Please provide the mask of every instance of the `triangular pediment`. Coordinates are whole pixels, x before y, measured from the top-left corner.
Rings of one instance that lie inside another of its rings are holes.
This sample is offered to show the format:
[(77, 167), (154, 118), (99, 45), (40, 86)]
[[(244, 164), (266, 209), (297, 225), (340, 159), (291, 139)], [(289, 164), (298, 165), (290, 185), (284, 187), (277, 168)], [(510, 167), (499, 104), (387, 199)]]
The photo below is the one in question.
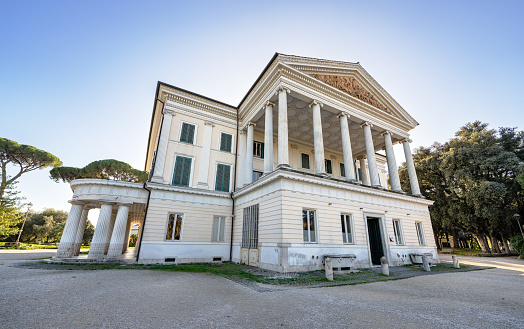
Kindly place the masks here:
[(358, 99), (390, 114), (393, 114), (391, 110), (385, 105), (381, 102), (373, 94), (360, 84), (356, 78), (347, 76), (323, 75), (316, 74), (312, 74), (313, 77)]

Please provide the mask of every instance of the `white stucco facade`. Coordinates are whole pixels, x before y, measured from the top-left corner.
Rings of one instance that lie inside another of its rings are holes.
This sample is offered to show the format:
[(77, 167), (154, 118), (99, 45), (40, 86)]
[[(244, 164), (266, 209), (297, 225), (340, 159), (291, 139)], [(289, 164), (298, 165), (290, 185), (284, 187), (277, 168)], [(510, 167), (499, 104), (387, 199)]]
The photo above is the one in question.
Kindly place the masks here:
[[(78, 180), (71, 183), (73, 191), (72, 208), (57, 257), (74, 257), (79, 229), (83, 231), (83, 215), (94, 207), (101, 209), (89, 258), (95, 260), (118, 258), (116, 250), (126, 250), (131, 224), (140, 224), (137, 254), (138, 262), (156, 263), (212, 262), (230, 260), (282, 272), (322, 269), (325, 255), (339, 254), (352, 255), (351, 268), (371, 267), (383, 255), (392, 266), (410, 263), (409, 254), (431, 253), (438, 262), (428, 208), (433, 203), (421, 197), (410, 151), (409, 131), (419, 124), (358, 64), (276, 54), (242, 101), (236, 107), (159, 82), (155, 98), (145, 166), (151, 177), (145, 184), (97, 180)], [(395, 158), (405, 156), (413, 195), (401, 191)], [(394, 154), (392, 146), (395, 142), (404, 144), (404, 155)]]

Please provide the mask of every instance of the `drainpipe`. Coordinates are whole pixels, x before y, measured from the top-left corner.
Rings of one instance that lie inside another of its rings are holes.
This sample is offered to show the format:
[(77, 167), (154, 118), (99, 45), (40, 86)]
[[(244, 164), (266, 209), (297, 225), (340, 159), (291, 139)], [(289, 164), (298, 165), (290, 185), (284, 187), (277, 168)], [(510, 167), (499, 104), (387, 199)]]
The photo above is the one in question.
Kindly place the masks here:
[(233, 190), (230, 194), (230, 196), (232, 200), (232, 211), (231, 226), (230, 247), (230, 254), (229, 261), (232, 261), (233, 238), (233, 233), (235, 213), (235, 201), (233, 197), (233, 194), (236, 189), (237, 171), (238, 149), (239, 139), (238, 141), (239, 133), (239, 116), (238, 112), (239, 110), (237, 107), (237, 118), (236, 137), (235, 150), (235, 154), (234, 173)]
[(137, 244), (136, 257), (136, 262), (138, 262), (141, 249), (141, 245), (143, 237), (144, 229), (146, 221), (149, 206), (151, 194), (151, 189), (147, 189), (147, 182), (150, 182), (154, 174), (154, 170), (156, 163), (158, 151), (159, 144), (161, 136), (162, 127), (164, 119), (163, 114), (163, 110), (165, 106), (164, 102), (157, 98), (157, 102), (158, 101), (162, 103), (162, 108), (161, 113), (162, 117), (161, 122), (159, 128), (159, 134), (157, 142), (157, 145), (152, 163), (152, 167), (149, 176), (148, 181), (143, 183), (143, 187), (148, 193), (144, 217), (141, 227), (140, 233), (139, 240)]

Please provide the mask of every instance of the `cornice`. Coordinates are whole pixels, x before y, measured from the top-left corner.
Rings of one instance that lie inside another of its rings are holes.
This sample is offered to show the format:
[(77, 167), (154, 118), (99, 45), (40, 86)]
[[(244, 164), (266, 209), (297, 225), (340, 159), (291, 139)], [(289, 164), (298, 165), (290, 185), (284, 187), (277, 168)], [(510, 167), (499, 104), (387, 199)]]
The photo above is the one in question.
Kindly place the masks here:
[(296, 171), (291, 169), (280, 168), (267, 175), (263, 176), (255, 182), (248, 185), (233, 193), (233, 198), (238, 198), (263, 186), (274, 182), (280, 179), (286, 179), (310, 183), (334, 188), (347, 190), (377, 196), (426, 205), (432, 205), (434, 202), (430, 200), (407, 195), (387, 190), (383, 190), (358, 184), (330, 178), (323, 178), (314, 176), (314, 175)]
[(205, 120), (211, 120), (215, 122), (220, 122), (227, 126), (236, 127), (236, 114), (234, 118), (228, 117), (230, 118), (225, 118), (218, 113), (214, 113), (200, 109), (196, 109), (193, 107), (183, 104), (179, 104), (181, 105), (170, 103), (166, 103), (166, 107), (174, 109), (180, 113), (190, 114), (195, 116), (200, 117)]
[(146, 186), (158, 190), (190, 194), (205, 196), (220, 197), (230, 199), (230, 193), (226, 192), (222, 192), (196, 188), (190, 187), (182, 187), (164, 184), (161, 184), (148, 182)]

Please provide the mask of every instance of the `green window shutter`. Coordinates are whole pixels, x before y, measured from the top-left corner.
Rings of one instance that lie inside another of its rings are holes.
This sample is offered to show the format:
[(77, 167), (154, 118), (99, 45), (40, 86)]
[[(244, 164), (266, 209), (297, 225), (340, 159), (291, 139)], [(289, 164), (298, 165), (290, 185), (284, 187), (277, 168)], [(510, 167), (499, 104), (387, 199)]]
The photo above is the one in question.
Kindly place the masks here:
[(185, 142), (191, 144), (193, 144), (194, 140), (194, 136), (195, 126), (191, 124), (185, 123), (183, 123), (181, 132), (180, 139), (181, 142)]
[(191, 169), (191, 163), (192, 159), (187, 157), (177, 156), (175, 164), (175, 170), (172, 184), (182, 186), (189, 186), (190, 173)]
[(216, 181), (216, 185), (215, 190), (220, 191), (229, 192), (230, 174), (230, 165), (218, 164), (217, 167)]
[(231, 152), (232, 144), (232, 135), (224, 133), (222, 133), (221, 136), (221, 141), (220, 150), (222, 151)]
[(180, 141), (183, 142), (187, 142), (187, 138), (189, 125), (185, 123), (183, 123), (182, 126), (182, 128), (180, 136)]
[(326, 159), (325, 162), (326, 171), (328, 174), (332, 174), (332, 169), (331, 160)]
[(189, 125), (188, 132), (188, 137), (187, 141), (188, 143), (193, 144), (194, 140), (194, 134), (195, 126), (193, 125)]
[(340, 163), (340, 175), (343, 177), (345, 177), (345, 170), (344, 163)]
[(306, 169), (310, 169), (309, 160), (309, 155), (307, 154), (302, 153), (301, 155), (302, 157), (302, 168)]

